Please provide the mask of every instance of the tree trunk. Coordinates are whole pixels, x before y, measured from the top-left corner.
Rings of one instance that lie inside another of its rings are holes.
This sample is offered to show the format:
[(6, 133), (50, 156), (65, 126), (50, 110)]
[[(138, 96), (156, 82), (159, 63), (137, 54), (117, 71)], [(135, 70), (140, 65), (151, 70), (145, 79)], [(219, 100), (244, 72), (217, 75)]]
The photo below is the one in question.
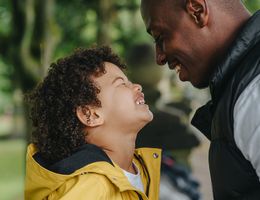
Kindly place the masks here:
[(98, 16), (98, 26), (97, 41), (98, 45), (109, 45), (111, 42), (111, 26), (113, 10), (113, 1), (111, 0), (99, 0), (99, 4), (97, 12)]
[[(53, 51), (56, 45), (57, 41), (58, 30), (56, 25), (54, 22), (54, 0), (12, 0), (12, 23), (13, 21), (12, 30), (13, 35), (9, 38), (11, 42), (9, 54), (9, 59), (12, 63), (14, 70), (14, 86), (22, 90), (23, 94), (31, 90), (44, 75), (52, 57)], [(22, 106), (24, 107), (24, 116), (26, 124), (26, 138), (29, 139), (32, 128), (29, 118), (29, 105), (26, 105), (23, 100)]]

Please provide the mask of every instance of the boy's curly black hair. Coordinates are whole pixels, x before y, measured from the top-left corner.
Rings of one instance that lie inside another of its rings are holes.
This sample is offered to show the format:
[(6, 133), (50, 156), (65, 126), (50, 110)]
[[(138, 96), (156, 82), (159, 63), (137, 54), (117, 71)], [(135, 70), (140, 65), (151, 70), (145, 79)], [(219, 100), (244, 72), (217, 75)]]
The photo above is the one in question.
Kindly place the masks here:
[(125, 65), (120, 60), (118, 56), (114, 54), (108, 46), (85, 49), (76, 49), (73, 54), (67, 57), (59, 59), (56, 63), (52, 63), (45, 78), (31, 93), (27, 95), (27, 100), (31, 105), (31, 119), (35, 128), (32, 134), (32, 142), (36, 145), (37, 149), (43, 158), (52, 163), (56, 162), (71, 155), (77, 148), (86, 143), (85, 140), (85, 134), (83, 131), (84, 126), (78, 119), (76, 113), (76, 108), (87, 105), (101, 106), (101, 103), (97, 97), (97, 95), (100, 91), (91, 78), (92, 77), (102, 76), (105, 73), (104, 62), (109, 62), (115, 64), (121, 69), (126, 69)]

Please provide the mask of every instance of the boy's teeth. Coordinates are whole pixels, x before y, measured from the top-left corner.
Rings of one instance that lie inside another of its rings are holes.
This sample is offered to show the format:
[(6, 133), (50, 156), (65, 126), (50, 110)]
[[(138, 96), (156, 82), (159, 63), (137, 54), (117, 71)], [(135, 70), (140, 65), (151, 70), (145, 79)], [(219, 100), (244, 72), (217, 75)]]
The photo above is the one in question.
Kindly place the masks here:
[(144, 104), (146, 102), (143, 100), (139, 100), (141, 101), (137, 101), (136, 104), (141, 105), (139, 104)]

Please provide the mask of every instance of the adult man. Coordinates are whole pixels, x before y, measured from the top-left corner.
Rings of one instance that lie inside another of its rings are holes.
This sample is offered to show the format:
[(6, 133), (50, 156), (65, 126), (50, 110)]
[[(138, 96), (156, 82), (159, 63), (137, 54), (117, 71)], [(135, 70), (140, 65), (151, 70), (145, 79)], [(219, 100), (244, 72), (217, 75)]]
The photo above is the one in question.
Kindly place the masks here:
[(181, 81), (190, 81), (196, 88), (203, 88), (209, 86), (212, 98), (206, 105), (198, 109), (192, 121), (193, 125), (206, 135), (210, 139), (209, 162), (214, 199), (219, 200), (244, 199), (260, 199), (260, 154), (258, 147), (260, 140), (260, 35), (260, 12), (256, 12), (252, 17), (240, 0), (142, 0), (141, 11), (147, 30), (155, 38), (157, 64), (162, 65), (168, 63), (170, 69), (175, 69), (179, 75)]

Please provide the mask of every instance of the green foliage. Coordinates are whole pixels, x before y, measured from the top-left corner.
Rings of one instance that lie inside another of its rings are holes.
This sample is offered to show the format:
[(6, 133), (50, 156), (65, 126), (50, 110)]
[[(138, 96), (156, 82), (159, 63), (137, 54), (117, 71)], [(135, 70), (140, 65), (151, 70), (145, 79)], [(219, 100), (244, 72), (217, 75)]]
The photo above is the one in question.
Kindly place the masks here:
[(86, 13), (88, 9), (89, 4), (82, 0), (78, 1), (67, 1), (57, 0), (56, 3), (56, 10), (55, 15), (56, 21), (61, 30), (61, 41), (58, 45), (56, 51), (56, 56), (54, 57), (59, 57), (70, 52), (76, 47), (82, 46), (86, 45), (86, 43), (82, 38), (82, 33), (84, 30), (86, 22)]
[(10, 31), (11, 16), (8, 0), (1, 0), (0, 3), (0, 34), (3, 35), (7, 35), (11, 32)]
[(97, 28), (96, 23), (97, 19), (97, 15), (95, 11), (96, 10), (89, 9), (85, 14), (85, 18), (84, 20), (87, 25), (88, 26), (84, 26), (80, 35), (80, 38), (87, 43), (92, 44), (90, 43), (95, 43), (96, 39), (97, 39), (96, 34), (97, 36)]
[(247, 8), (253, 13), (259, 9), (260, 9), (260, 0), (244, 0), (244, 2)]
[[(64, 55), (70, 52), (75, 48), (84, 46), (85, 47), (91, 46), (98, 43), (98, 30), (101, 26), (103, 22), (99, 18), (98, 10), (99, 1), (93, 0), (68, 1), (56, 0), (56, 19), (58, 24), (62, 31), (61, 43), (57, 47), (55, 55), (56, 58)], [(115, 1), (111, 1), (112, 9), (111, 11), (112, 15), (109, 30), (104, 34), (108, 34), (111, 38), (111, 45), (115, 50), (118, 53), (123, 56), (125, 55), (125, 51), (129, 46), (131, 44), (142, 41), (149, 41), (151, 39), (146, 34), (139, 10), (140, 1), (136, 0), (119, 0)]]
[(0, 114), (4, 112), (4, 109), (10, 107), (12, 103), (12, 94), (13, 88), (12, 86), (10, 76), (11, 78), (11, 67), (7, 65), (3, 61), (3, 60), (0, 55)]

